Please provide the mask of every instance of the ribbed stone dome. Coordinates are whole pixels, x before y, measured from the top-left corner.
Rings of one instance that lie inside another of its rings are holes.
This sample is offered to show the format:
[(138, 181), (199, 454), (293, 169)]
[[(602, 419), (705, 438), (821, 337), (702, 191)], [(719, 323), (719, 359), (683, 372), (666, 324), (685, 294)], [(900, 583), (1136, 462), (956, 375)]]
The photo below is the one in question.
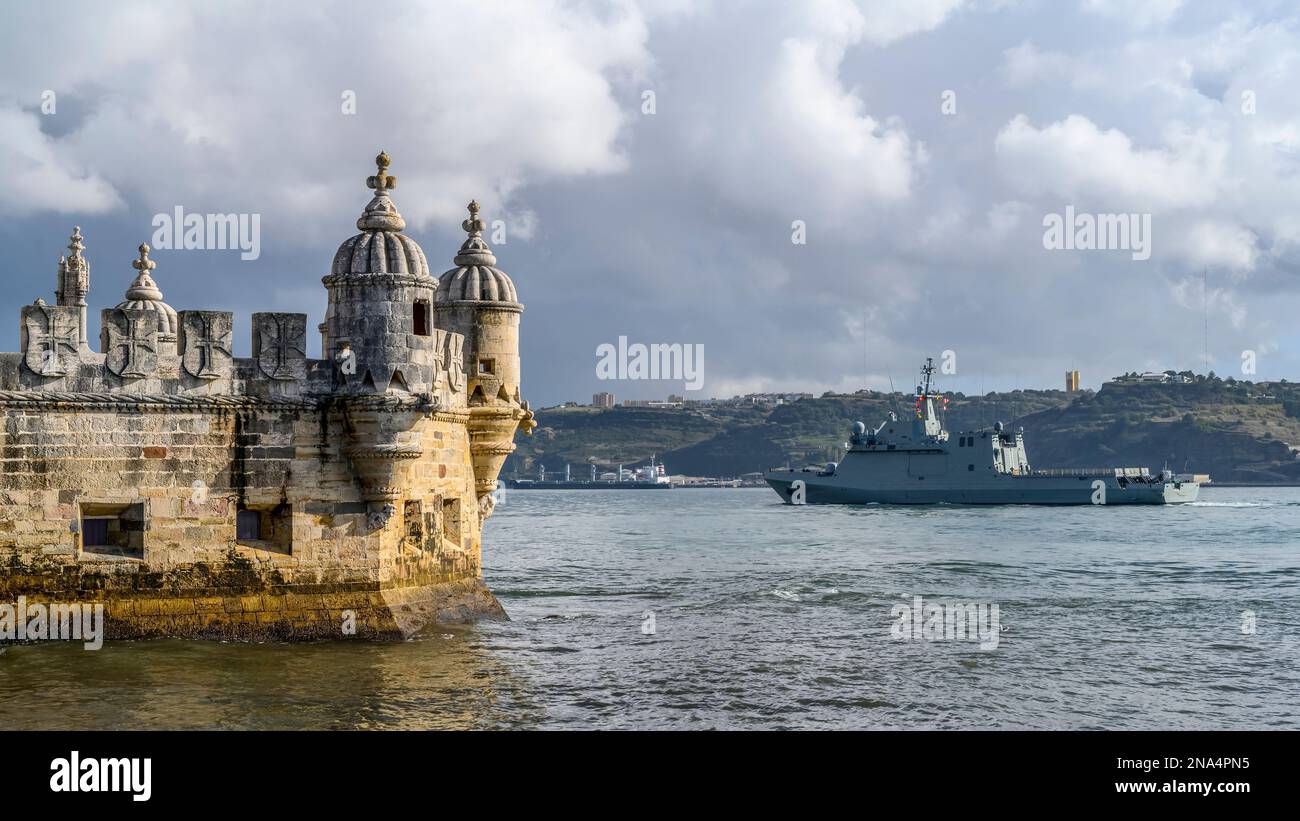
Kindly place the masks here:
[(331, 271), (333, 275), (384, 273), (398, 273), (426, 277), (430, 276), (424, 252), (414, 240), (401, 233), (407, 226), (387, 192), (396, 186), (396, 178), (385, 173), (391, 161), (385, 151), (376, 157), (379, 174), (368, 178), (367, 185), (376, 192), (356, 224), (361, 233), (344, 241), (336, 252)]
[(116, 308), (143, 310), (155, 313), (158, 318), (158, 331), (160, 340), (173, 341), (177, 338), (178, 320), (176, 311), (162, 300), (163, 295), (148, 272), (156, 268), (156, 263), (148, 258), (150, 247), (143, 243), (139, 248), (140, 257), (131, 264), (139, 273), (126, 292), (124, 301), (118, 304)]
[(332, 274), (397, 273), (407, 273), (425, 277), (430, 276), (426, 258), (419, 244), (406, 235), (389, 231), (365, 231), (342, 242), (336, 254), (332, 267)]
[(495, 302), (519, 305), (516, 289), (508, 275), (496, 266), (497, 259), (481, 235), (485, 223), (478, 217), (479, 205), (475, 200), (468, 205), (470, 217), (461, 224), (469, 235), (454, 260), (456, 266), (442, 274), (439, 279), (435, 301), (442, 304), (459, 301)]

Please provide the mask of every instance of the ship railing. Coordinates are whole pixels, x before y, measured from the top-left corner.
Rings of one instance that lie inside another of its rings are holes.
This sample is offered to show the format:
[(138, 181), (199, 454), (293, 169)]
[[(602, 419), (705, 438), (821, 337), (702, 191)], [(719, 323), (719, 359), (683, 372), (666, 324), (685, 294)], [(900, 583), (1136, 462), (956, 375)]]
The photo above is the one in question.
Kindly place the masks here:
[(1028, 475), (1046, 477), (1110, 476), (1121, 475), (1116, 473), (1116, 468), (1063, 468), (1061, 469), (1037, 469), (1030, 471)]
[(820, 466), (793, 467), (782, 465), (783, 466), (769, 467), (766, 472), (779, 472), (810, 473), (820, 475), (830, 475)]

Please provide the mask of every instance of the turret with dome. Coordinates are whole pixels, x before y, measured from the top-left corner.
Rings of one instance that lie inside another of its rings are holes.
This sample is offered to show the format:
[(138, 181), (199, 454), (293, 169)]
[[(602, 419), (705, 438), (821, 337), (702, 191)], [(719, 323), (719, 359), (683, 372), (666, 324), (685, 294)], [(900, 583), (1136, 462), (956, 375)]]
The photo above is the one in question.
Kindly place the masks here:
[(424, 252), (414, 240), (402, 233), (407, 225), (389, 195), (398, 180), (387, 173), (391, 160), (384, 151), (376, 157), (377, 173), (366, 180), (375, 193), (356, 223), (360, 233), (344, 241), (336, 252), (330, 274), (322, 280), (329, 293), (325, 319), (321, 326), (323, 356), (338, 363), (339, 391), (360, 394), (399, 392), (430, 395), (436, 388), (439, 352), (431, 320), (436, 281), (430, 276)]
[(468, 204), (469, 217), (461, 225), (468, 235), (454, 259), (454, 266), (439, 277), (435, 307), (438, 327), (464, 336), (468, 377), (467, 400), (470, 412), (471, 446), (480, 495), (490, 492), (507, 456), (514, 450), (513, 437), (518, 427), (530, 434), (534, 424), (532, 414), (520, 393), (519, 323), (523, 309), (511, 278), (497, 266), (497, 259), (482, 235), (485, 227), (477, 200)]

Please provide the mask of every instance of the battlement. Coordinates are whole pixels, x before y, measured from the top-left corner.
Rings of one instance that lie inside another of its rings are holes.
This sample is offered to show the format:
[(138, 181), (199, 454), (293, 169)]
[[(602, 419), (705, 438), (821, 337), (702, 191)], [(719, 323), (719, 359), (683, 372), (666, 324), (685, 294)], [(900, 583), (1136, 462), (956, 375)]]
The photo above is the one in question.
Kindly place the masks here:
[[(306, 313), (259, 312), (251, 315), (251, 357), (231, 356), (235, 319), (230, 311), (184, 310), (177, 312), (177, 337), (168, 345), (151, 313), (134, 309), (112, 308), (102, 311), (101, 351), (95, 352), (72, 341), (78, 334), (77, 309), (38, 303), (21, 308), (21, 352), (0, 354), (0, 391), (112, 394), (178, 397), (246, 397), (263, 400), (324, 398), (336, 394), (377, 393), (411, 394), (399, 367), (394, 367), (382, 389), (375, 385), (373, 375), (349, 367), (348, 356), (336, 361), (306, 357)], [(466, 407), (463, 334), (431, 328), (434, 350), (431, 389), (421, 394), (445, 407)]]
[[(427, 355), (421, 364), (407, 366), (421, 375), (417, 383), (443, 407), (465, 406), (464, 334), (436, 328), (432, 310), (433, 281), (422, 284), (430, 299), (410, 303), (410, 334), (387, 334), (377, 339), (341, 339), (335, 359), (307, 358), (306, 313), (261, 312), (251, 315), (251, 358), (232, 356), (235, 320), (232, 312), (212, 310), (172, 310), (148, 274), (157, 268), (143, 244), (134, 265), (142, 272), (118, 306), (102, 309), (99, 352), (86, 345), (86, 297), (89, 292), (88, 274), (76, 299), (82, 304), (47, 304), (42, 298), (20, 309), (20, 352), (0, 354), (0, 391), (16, 391), (181, 396), (244, 396), (263, 399), (323, 397), (333, 394), (413, 393), (399, 362), (386, 369), (358, 370), (355, 358), (368, 348), (424, 351)], [(389, 274), (366, 276), (389, 286), (403, 278)], [(327, 286), (342, 282), (335, 274), (324, 278)], [(74, 243), (81, 245), (80, 227), (74, 232)], [(65, 277), (66, 262), (60, 259), (60, 278)], [(355, 299), (364, 304), (368, 295), (361, 293)], [(67, 291), (60, 289), (58, 299), (65, 301)], [(376, 383), (376, 370), (384, 377)]]

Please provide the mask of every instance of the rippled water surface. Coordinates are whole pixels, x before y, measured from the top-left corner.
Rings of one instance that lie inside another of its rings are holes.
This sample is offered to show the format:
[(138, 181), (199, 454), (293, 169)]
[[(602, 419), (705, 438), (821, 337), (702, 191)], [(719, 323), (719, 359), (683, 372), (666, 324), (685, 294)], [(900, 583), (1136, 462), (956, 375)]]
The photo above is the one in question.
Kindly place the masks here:
[[(1300, 489), (1208, 488), (1196, 505), (1161, 508), (788, 507), (769, 490), (510, 491), (486, 527), (485, 575), (513, 620), (433, 631), (405, 643), (231, 644), (174, 641), (111, 643), (96, 653), (68, 645), (8, 647), (0, 656), (0, 728), (1295, 728), (1300, 718)], [(891, 636), (895, 605), (912, 604), (914, 595), (939, 604), (997, 604), (1001, 625), (996, 648), (982, 650), (976, 640), (902, 640)], [(1256, 633), (1241, 630), (1246, 610), (1256, 613)], [(653, 613), (654, 634), (643, 633), (647, 612)]]

